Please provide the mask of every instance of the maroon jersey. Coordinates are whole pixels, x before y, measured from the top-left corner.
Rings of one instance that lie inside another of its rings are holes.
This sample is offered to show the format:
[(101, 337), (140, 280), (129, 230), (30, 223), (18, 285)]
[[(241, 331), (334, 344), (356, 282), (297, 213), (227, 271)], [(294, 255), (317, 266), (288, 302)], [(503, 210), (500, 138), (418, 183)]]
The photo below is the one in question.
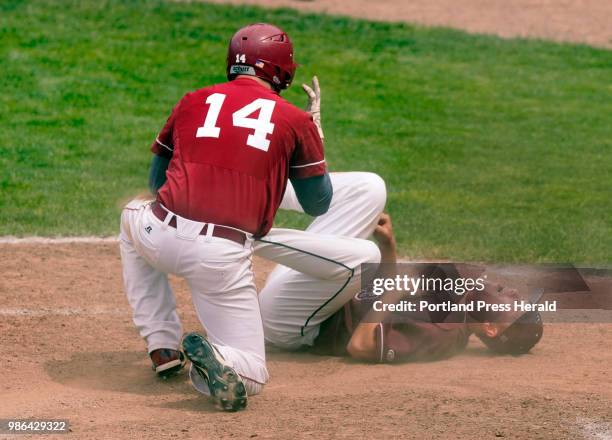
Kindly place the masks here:
[[(377, 347), (376, 354), (369, 360), (380, 362), (391, 362), (435, 360), (449, 357), (463, 350), (467, 343), (470, 332), (467, 324), (456, 316), (450, 317), (449, 322), (432, 322), (431, 315), (415, 312), (417, 313), (404, 313), (400, 320), (393, 318), (378, 324), (375, 333)], [(361, 291), (352, 300), (321, 325), (320, 332), (314, 344), (313, 352), (326, 355), (348, 356), (346, 348), (354, 330), (365, 317), (372, 308), (372, 303), (380, 297)]]
[(288, 178), (304, 178), (323, 175), (326, 169), (322, 142), (310, 115), (281, 98), (278, 94), (249, 78), (239, 78), (233, 81), (204, 88), (185, 95), (176, 106), (151, 149), (155, 154), (171, 157), (166, 182), (158, 191), (158, 200), (169, 210), (187, 219), (235, 227), (261, 237), (269, 231), (285, 191)]

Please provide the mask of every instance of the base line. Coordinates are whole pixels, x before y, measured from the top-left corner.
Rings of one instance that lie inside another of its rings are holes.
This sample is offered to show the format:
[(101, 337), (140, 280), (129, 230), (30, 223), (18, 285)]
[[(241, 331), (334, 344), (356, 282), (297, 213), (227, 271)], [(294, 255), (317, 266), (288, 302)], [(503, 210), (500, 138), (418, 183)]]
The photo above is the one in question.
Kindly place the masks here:
[(110, 243), (115, 243), (119, 241), (118, 236), (104, 237), (89, 236), (77, 237), (51, 237), (29, 236), (25, 237), (5, 236), (0, 236), (0, 245), (5, 244), (73, 244), (80, 243), (87, 244)]

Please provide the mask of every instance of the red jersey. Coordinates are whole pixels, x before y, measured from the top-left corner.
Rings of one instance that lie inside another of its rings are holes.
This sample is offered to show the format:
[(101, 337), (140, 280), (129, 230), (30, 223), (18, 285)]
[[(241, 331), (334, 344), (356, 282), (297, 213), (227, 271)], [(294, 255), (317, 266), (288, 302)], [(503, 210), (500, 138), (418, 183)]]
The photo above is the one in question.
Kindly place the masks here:
[(269, 89), (249, 78), (239, 78), (233, 81), (204, 88), (185, 95), (175, 107), (151, 149), (153, 153), (171, 158), (165, 184), (159, 189), (158, 200), (172, 212), (191, 220), (235, 227), (261, 237), (269, 231), (285, 191), (288, 178), (304, 178), (323, 175), (326, 169), (322, 142), (310, 115), (294, 106)]

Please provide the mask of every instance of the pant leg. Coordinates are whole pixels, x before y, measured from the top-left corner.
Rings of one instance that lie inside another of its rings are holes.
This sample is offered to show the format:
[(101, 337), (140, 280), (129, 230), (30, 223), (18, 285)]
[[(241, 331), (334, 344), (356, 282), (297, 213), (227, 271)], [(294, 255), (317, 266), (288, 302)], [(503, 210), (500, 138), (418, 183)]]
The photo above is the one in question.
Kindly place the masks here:
[[(128, 297), (133, 305), (136, 325), (147, 329), (147, 343), (155, 335), (163, 334), (168, 321), (178, 323), (171, 335), (177, 348), (182, 334), (176, 313), (174, 299), (167, 282), (166, 273), (172, 273), (185, 278), (191, 288), (193, 301), (198, 316), (211, 342), (244, 379), (247, 392), (251, 395), (258, 394), (269, 377), (265, 364), (264, 340), (258, 301), (254, 284), (250, 258), (252, 253), (251, 240), (244, 246), (225, 239), (198, 235), (201, 227), (185, 219), (177, 221), (177, 228), (169, 227), (152, 214), (147, 202), (134, 201), (127, 206), (122, 215), (122, 252)], [(162, 320), (159, 316), (171, 319)]]
[[(189, 264), (190, 270), (183, 274), (187, 280), (192, 292), (192, 298), (200, 321), (205, 329), (209, 340), (243, 379), (249, 396), (260, 393), (269, 378), (266, 366), (264, 336), (257, 293), (251, 268), (251, 249), (241, 249), (237, 244), (235, 251), (230, 251), (231, 261), (220, 260), (218, 254), (202, 255), (199, 264)], [(191, 375), (194, 386), (197, 390), (206, 392), (198, 382), (199, 378)]]
[[(278, 346), (289, 349), (312, 344), (318, 333), (320, 324), (344, 305), (360, 288), (359, 277), (354, 277), (345, 285), (337, 280), (330, 280), (329, 270), (342, 274), (343, 266), (286, 248), (263, 246), (263, 242), (257, 242), (255, 249), (256, 254), (279, 263), (269, 276), (260, 297), (266, 340)], [(265, 239), (276, 238), (286, 244), (295, 244), (311, 251), (311, 244), (325, 242), (327, 246), (315, 250), (322, 252), (322, 257), (334, 255), (336, 261), (344, 264), (350, 268), (358, 267), (362, 262), (379, 262), (379, 254), (373, 243), (362, 240), (347, 241), (346, 237), (365, 238), (370, 236), (386, 203), (386, 190), (384, 181), (376, 174), (364, 172), (330, 173), (334, 194), (328, 213), (314, 219), (306, 231), (316, 235), (301, 241), (297, 231), (280, 233), (276, 228)], [(280, 208), (303, 212), (292, 186), (288, 186)], [(309, 317), (308, 326), (303, 327)]]
[[(359, 238), (368, 238), (374, 230), (380, 214), (384, 209), (386, 201), (386, 187), (383, 179), (374, 173), (364, 172), (342, 172), (338, 173), (329, 173), (334, 192), (331, 204), (327, 213), (314, 219), (306, 230), (310, 232)], [(282, 209), (303, 212), (293, 188), (289, 183), (280, 207)]]
[(137, 238), (148, 225), (143, 224), (143, 215), (147, 201), (130, 203), (122, 213), (120, 241), (120, 250), (123, 269), (124, 285), (128, 300), (133, 310), (133, 321), (141, 336), (146, 342), (149, 353), (160, 348), (179, 349), (182, 332), (182, 327), (176, 309), (175, 298), (168, 282), (167, 275), (153, 267), (142, 254), (148, 254), (149, 258), (155, 255), (155, 247)]
[[(266, 341), (285, 349), (296, 349), (303, 345), (312, 345), (319, 331), (319, 325), (349, 301), (360, 289), (362, 276), (371, 275), (362, 273), (362, 263), (380, 263), (380, 253), (378, 247), (371, 241), (354, 238), (319, 234), (310, 232), (285, 229), (273, 229), (268, 235), (255, 243), (256, 254), (281, 264), (273, 271), (259, 297)], [(371, 273), (375, 270), (375, 266), (370, 268)]]
[[(243, 245), (225, 239), (198, 235), (202, 227), (186, 219), (178, 219), (176, 228), (166, 227), (159, 241), (160, 253), (156, 265), (164, 271), (176, 274), (186, 280), (191, 290), (193, 303), (199, 320), (206, 332), (208, 339), (243, 379), (248, 395), (254, 395), (260, 392), (268, 379), (268, 373), (266, 368), (263, 330), (252, 269), (252, 241), (249, 240)], [(199, 391), (202, 389), (191, 374), (194, 387)], [(158, 229), (154, 225), (152, 235)]]

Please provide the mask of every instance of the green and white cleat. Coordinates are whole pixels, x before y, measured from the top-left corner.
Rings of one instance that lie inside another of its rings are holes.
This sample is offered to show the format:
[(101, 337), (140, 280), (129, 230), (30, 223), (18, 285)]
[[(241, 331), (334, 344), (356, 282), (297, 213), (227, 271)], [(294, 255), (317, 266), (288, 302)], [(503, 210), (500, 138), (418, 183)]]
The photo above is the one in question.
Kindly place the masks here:
[(223, 410), (228, 411), (237, 411), (245, 408), (247, 404), (247, 395), (245, 386), (241, 378), (232, 367), (226, 364), (223, 357), (205, 337), (197, 333), (193, 332), (185, 335), (182, 341), (183, 352), (192, 363), (195, 370), (207, 383), (214, 403)]

